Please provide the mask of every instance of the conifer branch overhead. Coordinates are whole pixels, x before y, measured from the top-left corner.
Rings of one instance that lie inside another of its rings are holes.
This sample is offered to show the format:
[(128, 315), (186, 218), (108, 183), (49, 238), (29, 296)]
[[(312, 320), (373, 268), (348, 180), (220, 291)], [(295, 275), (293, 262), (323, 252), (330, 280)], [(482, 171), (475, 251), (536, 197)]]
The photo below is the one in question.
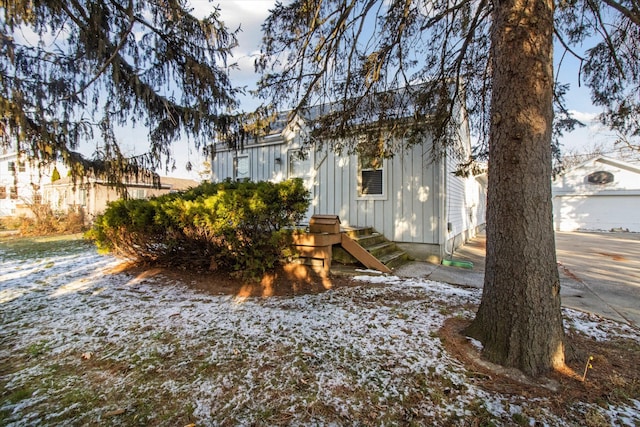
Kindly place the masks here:
[[(236, 45), (236, 33), (228, 30), (220, 20), (217, 8), (204, 19), (194, 18), (186, 0), (171, 1), (111, 0), (105, 1), (77, 0), (33, 2), (29, 0), (20, 0), (13, 2), (2, 2), (0, 21), (0, 121), (5, 136), (2, 143), (25, 152), (32, 158), (42, 162), (61, 160), (74, 163), (71, 170), (80, 174), (108, 175), (117, 179), (127, 170), (170, 168), (173, 161), (172, 144), (190, 139), (198, 148), (209, 143), (218, 132), (227, 134), (239, 126), (234, 123), (242, 117), (232, 113), (237, 106), (236, 97), (240, 90), (233, 87), (228, 76), (232, 48)], [(139, 156), (125, 157), (119, 146), (123, 142), (117, 138), (117, 129), (132, 126), (144, 127), (148, 141), (135, 141)], [(79, 156), (79, 150), (90, 154), (92, 145), (99, 147), (91, 155)], [(121, 167), (119, 174), (104, 168)]]

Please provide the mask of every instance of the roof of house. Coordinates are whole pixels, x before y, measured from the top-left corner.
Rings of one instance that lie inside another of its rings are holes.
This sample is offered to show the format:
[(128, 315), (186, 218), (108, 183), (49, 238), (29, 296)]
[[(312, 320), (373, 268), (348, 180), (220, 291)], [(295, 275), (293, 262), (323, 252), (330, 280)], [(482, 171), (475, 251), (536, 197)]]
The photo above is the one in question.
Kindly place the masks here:
[(190, 179), (179, 178), (169, 177), (165, 177), (161, 176), (160, 178), (161, 186), (169, 185), (171, 190), (183, 191), (198, 186), (200, 183), (197, 181)]
[[(283, 135), (287, 128), (294, 123), (316, 121), (328, 116), (342, 114), (348, 111), (352, 116), (349, 121), (351, 125), (358, 126), (375, 123), (381, 120), (392, 123), (399, 121), (414, 120), (420, 117), (425, 117), (433, 113), (438, 100), (436, 96), (423, 96), (421, 89), (427, 86), (426, 82), (380, 92), (370, 93), (366, 96), (340, 100), (307, 107), (298, 112), (298, 116), (290, 117), (292, 110), (286, 110), (277, 112), (266, 133), (260, 137), (251, 136), (242, 144), (245, 146), (258, 145), (268, 142), (272, 142)], [(214, 143), (219, 150), (233, 149), (224, 142)], [(449, 82), (451, 89), (451, 96), (461, 96), (456, 94), (454, 81)], [(286, 142), (280, 138), (279, 143)]]
[(635, 173), (640, 173), (640, 162), (630, 162), (617, 159), (601, 155), (599, 155), (568, 169), (565, 171), (563, 171), (561, 175), (565, 175), (575, 170), (591, 166), (597, 166), (597, 163), (602, 163), (619, 168), (628, 170)]
[[(190, 179), (188, 179), (169, 177), (160, 176), (160, 188), (175, 191), (181, 191), (198, 186), (200, 182)], [(64, 186), (77, 185), (83, 183), (93, 183), (103, 185), (107, 185), (106, 180), (91, 178), (84, 178), (73, 180), (73, 178), (66, 176), (54, 182), (46, 184), (48, 186)], [(142, 179), (138, 181), (124, 183), (126, 187), (153, 187), (154, 183), (148, 180)]]

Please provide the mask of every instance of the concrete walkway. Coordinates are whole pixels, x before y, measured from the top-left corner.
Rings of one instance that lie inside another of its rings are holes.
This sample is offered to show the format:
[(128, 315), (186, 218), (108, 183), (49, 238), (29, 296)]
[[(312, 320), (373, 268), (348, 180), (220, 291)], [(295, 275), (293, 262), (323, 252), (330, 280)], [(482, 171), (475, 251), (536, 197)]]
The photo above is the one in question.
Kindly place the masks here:
[[(557, 258), (561, 282), (561, 294), (563, 306), (592, 313), (636, 327), (640, 327), (640, 233), (564, 233), (557, 232), (556, 237)], [(484, 279), (485, 235), (480, 235), (455, 252), (452, 259), (473, 261), (474, 269), (468, 269), (417, 262), (409, 263), (397, 269), (395, 274), (402, 277), (421, 277), (453, 284), (482, 288)]]

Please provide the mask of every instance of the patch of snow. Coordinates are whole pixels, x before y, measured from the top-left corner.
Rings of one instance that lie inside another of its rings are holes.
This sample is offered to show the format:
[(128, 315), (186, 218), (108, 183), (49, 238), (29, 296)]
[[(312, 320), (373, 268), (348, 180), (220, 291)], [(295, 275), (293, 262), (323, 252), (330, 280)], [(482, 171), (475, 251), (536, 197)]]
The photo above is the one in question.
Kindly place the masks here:
[(483, 347), (483, 344), (479, 341), (473, 338), (469, 337), (467, 337), (467, 339), (473, 347), (480, 351), (482, 351)]
[(563, 315), (566, 328), (574, 329), (598, 341), (605, 341), (615, 337), (630, 339), (635, 341), (640, 342), (640, 335), (637, 330), (628, 325), (619, 323), (609, 320), (597, 315), (567, 308), (563, 308)]
[[(222, 419), (228, 423), (246, 425), (261, 421), (254, 418), (265, 406), (277, 404), (291, 415), (291, 424), (299, 424), (311, 401), (320, 402), (348, 424), (353, 424), (353, 417), (375, 409), (382, 418), (404, 401), (413, 399), (412, 411), (442, 421), (451, 416), (472, 416), (468, 406), (477, 401), (496, 419), (509, 422), (515, 411), (544, 407), (547, 403), (489, 393), (476, 386), (460, 363), (449, 356), (435, 333), (447, 317), (439, 308), (479, 303), (482, 292), (427, 280), (404, 279), (394, 276), (356, 276), (361, 286), (340, 288), (316, 295), (243, 299), (203, 294), (176, 283), (161, 282), (156, 278), (107, 273), (119, 262), (113, 257), (98, 255), (94, 250), (83, 248), (72, 254), (66, 253), (41, 259), (10, 261), (0, 266), (0, 359), (17, 361), (21, 358), (39, 360), (35, 365), (16, 366), (1, 377), (7, 389), (36, 388), (32, 394), (15, 403), (3, 401), (0, 410), (11, 412), (8, 425), (28, 425), (70, 414), (77, 406), (56, 406), (57, 399), (71, 383), (90, 381), (83, 374), (86, 365), (103, 363), (121, 367), (100, 377), (106, 394), (111, 390), (130, 390), (135, 372), (148, 378), (148, 382), (136, 382), (136, 393), (162, 393), (163, 397), (187, 396), (198, 424), (219, 424)], [(565, 311), (568, 326), (593, 334), (634, 333), (615, 324), (599, 322), (572, 311)], [(124, 408), (133, 402), (109, 402), (103, 398), (104, 409), (97, 407), (69, 424), (93, 424), (115, 404)], [(636, 400), (633, 406), (608, 409), (610, 419), (637, 420), (640, 405)], [(63, 380), (52, 374), (55, 363), (73, 367), (77, 374)], [(364, 391), (376, 390), (378, 402), (365, 404), (350, 397)], [(549, 411), (536, 409), (551, 426), (564, 424)], [(420, 390), (422, 384), (441, 383), (441, 390)], [(288, 389), (305, 390), (300, 396), (280, 392)], [(48, 387), (35, 382), (47, 377)], [(90, 362), (81, 356), (91, 352)], [(241, 370), (232, 369), (237, 364), (246, 367)], [(315, 424), (327, 424), (319, 417)], [(471, 315), (464, 307), (462, 314)]]
[(356, 268), (355, 271), (360, 273), (378, 275), (382, 275), (385, 274), (377, 270), (369, 269), (362, 269)]

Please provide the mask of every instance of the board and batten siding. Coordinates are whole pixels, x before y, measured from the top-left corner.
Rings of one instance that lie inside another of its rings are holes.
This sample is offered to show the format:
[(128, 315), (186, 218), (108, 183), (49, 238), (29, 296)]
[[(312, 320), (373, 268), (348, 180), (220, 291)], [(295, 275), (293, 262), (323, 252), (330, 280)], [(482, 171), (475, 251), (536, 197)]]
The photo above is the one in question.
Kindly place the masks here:
[[(267, 181), (278, 182), (286, 179), (287, 171), (287, 154), (286, 145), (281, 138), (271, 143), (253, 144), (248, 144), (241, 149), (235, 150), (220, 146), (216, 147), (216, 152), (212, 160), (212, 182), (220, 182), (226, 179), (235, 179), (234, 160), (237, 157), (247, 156), (249, 161), (249, 172), (251, 181)], [(280, 159), (278, 163), (275, 159)]]
[[(320, 151), (310, 150), (308, 160), (296, 163), (296, 167), (310, 169), (302, 177), (312, 196), (312, 202), (306, 220), (314, 214), (331, 214), (338, 215), (343, 226), (360, 227), (372, 227), (389, 239), (399, 244), (417, 259), (424, 259), (424, 253), (438, 253), (442, 256), (444, 247), (451, 249), (453, 238), (458, 246), (475, 234), (476, 227), (484, 223), (484, 194), (481, 184), (473, 177), (457, 177), (452, 173), (458, 165), (452, 158), (433, 159), (430, 150), (431, 144), (427, 143), (400, 150), (392, 158), (383, 160), (383, 195), (361, 195), (359, 189), (359, 158), (354, 155), (338, 155), (326, 148)], [(291, 162), (300, 145), (297, 137), (286, 139), (281, 137), (256, 144), (248, 144), (241, 150), (231, 150), (218, 146), (212, 161), (212, 175), (215, 183), (229, 178), (234, 179), (234, 157), (248, 156), (250, 167), (250, 180), (278, 182), (293, 177)], [(447, 223), (451, 223), (451, 231), (447, 230)]]
[[(360, 196), (358, 187), (359, 169), (357, 156), (338, 156), (330, 150), (309, 153), (310, 161), (314, 168), (307, 181), (312, 193), (311, 214), (334, 214), (340, 217), (342, 225), (357, 227), (371, 226), (395, 242), (438, 244), (440, 237), (438, 232), (440, 213), (439, 165), (430, 160), (430, 153), (422, 146), (415, 146), (384, 161), (384, 196)], [(288, 166), (292, 155), (299, 146), (295, 141), (286, 142), (281, 139), (272, 143), (258, 144), (248, 144), (241, 150), (234, 150), (218, 147), (212, 161), (212, 176), (214, 182), (221, 182), (228, 178), (234, 179), (234, 158), (238, 156), (249, 156), (251, 181), (263, 180), (276, 182), (289, 178)]]
[(383, 196), (364, 196), (359, 194), (359, 168), (357, 155), (339, 156), (331, 151), (322, 154), (327, 157), (319, 164), (314, 183), (316, 195), (314, 213), (339, 215), (343, 226), (361, 227), (369, 226), (396, 242), (438, 244), (438, 197), (436, 165), (430, 162), (423, 147), (417, 146), (401, 152), (392, 158), (384, 160), (383, 187)]

